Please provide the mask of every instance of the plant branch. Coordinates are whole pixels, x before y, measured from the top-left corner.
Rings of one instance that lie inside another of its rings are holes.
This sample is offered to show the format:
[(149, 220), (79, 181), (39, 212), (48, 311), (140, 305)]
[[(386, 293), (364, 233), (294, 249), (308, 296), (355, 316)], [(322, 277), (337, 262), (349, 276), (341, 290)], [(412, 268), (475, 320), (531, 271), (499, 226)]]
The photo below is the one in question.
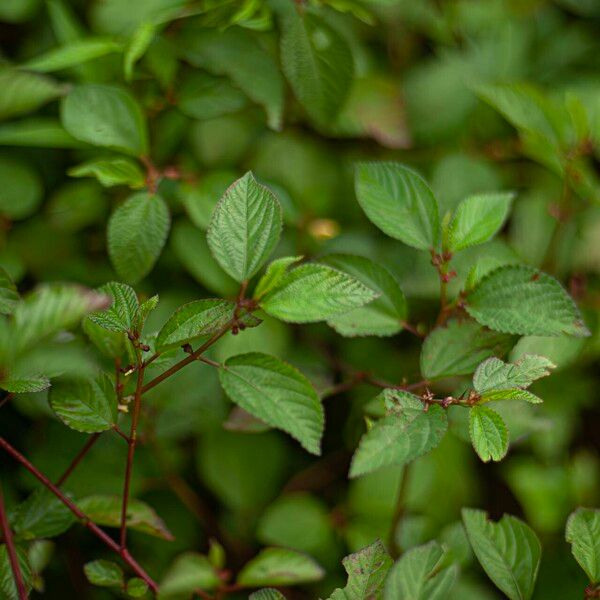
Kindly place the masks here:
[(101, 434), (99, 433), (93, 433), (88, 439), (86, 443), (72, 461), (65, 471), (57, 481), (56, 485), (60, 487), (67, 479), (72, 473), (81, 461), (89, 451), (94, 445), (99, 438)]
[(14, 543), (5, 507), (2, 487), (0, 486), (0, 526), (2, 530), (10, 564), (15, 584), (18, 594), (19, 600), (27, 600), (28, 596), (20, 566), (19, 560)]
[(59, 499), (81, 522), (85, 527), (93, 533), (106, 545), (113, 551), (118, 554), (137, 576), (144, 580), (151, 590), (156, 593), (158, 590), (158, 585), (144, 570), (131, 555), (126, 549), (122, 549), (119, 544), (112, 539), (107, 533), (90, 520), (90, 519), (71, 499), (64, 495), (58, 487), (54, 484), (42, 473), (24, 456), (13, 447), (2, 437), (0, 437), (0, 447), (10, 455), (25, 468)]

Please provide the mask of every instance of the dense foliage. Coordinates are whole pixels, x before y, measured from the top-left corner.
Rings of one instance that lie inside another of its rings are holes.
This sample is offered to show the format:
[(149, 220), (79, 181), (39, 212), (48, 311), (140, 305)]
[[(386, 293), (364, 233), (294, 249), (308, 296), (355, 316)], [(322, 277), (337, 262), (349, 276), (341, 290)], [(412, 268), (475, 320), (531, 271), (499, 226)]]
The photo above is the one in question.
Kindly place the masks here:
[(591, 0), (4, 0), (0, 1), (0, 598), (115, 598), (207, 599), (456, 600), (600, 598), (600, 420), (594, 366), (600, 354), (600, 178), (599, 4)]

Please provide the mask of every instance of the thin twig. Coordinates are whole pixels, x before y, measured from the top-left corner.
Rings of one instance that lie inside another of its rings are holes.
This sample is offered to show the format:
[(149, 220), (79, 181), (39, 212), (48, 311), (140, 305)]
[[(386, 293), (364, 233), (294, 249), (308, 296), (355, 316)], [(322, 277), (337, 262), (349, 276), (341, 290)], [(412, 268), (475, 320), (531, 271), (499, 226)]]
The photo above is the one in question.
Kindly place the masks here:
[(6, 512), (3, 495), (2, 487), (0, 484), (0, 526), (2, 530), (10, 564), (15, 584), (18, 594), (19, 600), (27, 600), (28, 596), (18, 558)]
[(47, 476), (40, 472), (30, 461), (7, 442), (4, 438), (0, 437), (0, 447), (4, 450), (16, 460), (44, 485), (48, 489), (80, 520), (82, 524), (102, 541), (106, 545), (113, 551), (119, 555), (134, 572), (139, 577), (144, 580), (149, 587), (154, 593), (158, 592), (158, 586), (155, 582), (136, 561), (126, 549), (122, 549), (107, 533), (90, 520), (90, 519), (73, 501), (63, 494), (59, 488), (49, 480)]
[(88, 439), (86, 443), (75, 457), (56, 483), (57, 486), (62, 486), (88, 452), (94, 445), (99, 438), (101, 434), (99, 433), (93, 433)]
[(13, 392), (9, 393), (1, 400), (0, 401), (0, 408), (1, 408), (10, 401), (14, 394), (12, 393)]

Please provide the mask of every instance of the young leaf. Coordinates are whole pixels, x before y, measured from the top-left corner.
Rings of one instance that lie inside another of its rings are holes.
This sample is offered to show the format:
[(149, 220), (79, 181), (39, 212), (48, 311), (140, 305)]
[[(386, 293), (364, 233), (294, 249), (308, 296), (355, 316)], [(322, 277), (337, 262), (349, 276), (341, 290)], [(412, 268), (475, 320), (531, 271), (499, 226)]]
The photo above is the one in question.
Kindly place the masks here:
[(522, 335), (542, 335), (553, 336), (565, 334), (581, 337), (590, 335), (574, 302), (560, 284), (552, 277), (534, 268), (526, 266), (503, 266), (496, 269), (480, 280), (474, 289), (468, 293), (466, 300), (466, 310), (479, 322), (497, 331)]
[(483, 360), (497, 353), (501, 354), (504, 350), (508, 350), (508, 343), (511, 337), (485, 329), (475, 322), (470, 320), (451, 320), (444, 326), (435, 328), (424, 341), (421, 351), (420, 360), (421, 373), (428, 380), (449, 376), (466, 375), (472, 373)]
[(483, 394), (490, 391), (499, 390), (526, 389), (536, 380), (548, 376), (555, 365), (545, 357), (541, 356), (526, 354), (513, 363), (505, 363), (500, 359), (493, 357), (488, 359), (479, 365), (473, 376), (473, 384), (477, 392)]
[(132, 331), (139, 311), (139, 302), (135, 291), (129, 286), (125, 284), (116, 282), (110, 282), (103, 285), (98, 291), (110, 297), (112, 302), (109, 307), (102, 311), (90, 313), (88, 316), (89, 320), (110, 331), (119, 332), (125, 332)]
[(145, 176), (138, 164), (133, 160), (122, 156), (105, 158), (94, 159), (70, 168), (67, 173), (72, 177), (95, 177), (102, 186), (107, 187), (122, 185), (126, 185), (134, 189), (142, 188), (145, 184)]
[(329, 600), (362, 600), (366, 598), (380, 598), (383, 590), (385, 581), (393, 562), (383, 544), (380, 540), (376, 540), (374, 543), (344, 558), (342, 562), (349, 577), (345, 588), (335, 590)]
[(212, 335), (224, 327), (233, 317), (235, 305), (232, 301), (213, 299), (205, 299), (191, 302), (180, 307), (169, 319), (159, 333), (156, 342), (156, 347), (158, 351), (188, 343), (201, 336)]
[[(1, 598), (8, 600), (19, 600), (19, 594), (16, 586), (12, 568), (6, 544), (0, 544), (0, 588)], [(31, 590), (33, 577), (32, 570), (26, 553), (21, 547), (17, 547), (16, 552), (27, 593)]]
[(107, 234), (109, 256), (119, 276), (128, 281), (134, 283), (144, 278), (152, 269), (159, 257), (167, 238), (170, 226), (170, 215), (167, 205), (160, 195), (143, 192), (138, 192), (130, 197), (114, 211), (109, 220)]
[(129, 597), (135, 598), (139, 598), (144, 596), (148, 590), (148, 585), (143, 579), (136, 577), (129, 579), (126, 585), (126, 592)]
[(46, 72), (51, 72), (66, 69), (109, 54), (122, 51), (122, 46), (109, 38), (97, 37), (89, 37), (85, 39), (76, 40), (62, 46), (53, 48), (45, 53), (32, 59), (23, 64), (23, 68), (31, 71)]
[(257, 284), (254, 291), (254, 298), (258, 300), (260, 299), (269, 292), (280, 286), (281, 281), (290, 266), (295, 263), (301, 260), (303, 256), (297, 256), (293, 257), (283, 257), (272, 261), (268, 266), (265, 273), (260, 279)]
[(341, 334), (349, 337), (370, 335), (387, 336), (394, 335), (403, 329), (403, 323), (406, 319), (407, 313), (406, 300), (396, 279), (388, 270), (366, 258), (349, 255), (338, 254), (326, 256), (321, 259), (323, 263), (350, 275), (378, 294), (379, 296), (366, 305), (335, 316), (328, 320), (328, 324)]
[(123, 63), (124, 75), (126, 81), (131, 81), (133, 77), (133, 73), (136, 62), (141, 59), (152, 42), (155, 36), (157, 29), (156, 25), (150, 22), (141, 22), (131, 36), (124, 53), (124, 59)]
[(437, 202), (431, 190), (423, 178), (411, 169), (398, 163), (385, 162), (357, 163), (355, 171), (355, 188), (358, 201), (368, 218), (380, 229), (388, 235), (418, 249), (428, 250), (437, 246), (439, 234), (439, 219)]
[(325, 265), (312, 263), (302, 265), (278, 277), (278, 283), (261, 298), (260, 305), (267, 313), (284, 321), (302, 323), (324, 320), (368, 303), (376, 297), (376, 293), (351, 276)]
[(230, 186), (215, 208), (207, 234), (208, 243), (213, 254), (225, 271), (238, 282), (250, 279), (266, 261), (279, 241), (282, 225), (282, 212), (278, 201), (270, 190), (257, 182), (250, 171)]
[(541, 558), (541, 545), (535, 533), (522, 521), (512, 516), (504, 515), (500, 521), (496, 523), (488, 520), (485, 511), (473, 509), (462, 509), (462, 516), (468, 539), (479, 562), (487, 574), (497, 587), (512, 600), (528, 600), (532, 596)]
[(388, 415), (376, 422), (370, 430), (364, 434), (353, 457), (349, 477), (357, 477), (385, 466), (405, 464), (427, 453), (439, 444), (447, 429), (447, 420), (445, 412), (439, 405), (432, 405), (425, 412), (423, 403), (419, 398), (407, 392), (384, 390), (382, 395), (386, 403), (393, 403), (392, 411)]
[(5, 372), (1, 378), (0, 376), (0, 388), (9, 392), (16, 393), (22, 393), (42, 391), (50, 387), (51, 384), (49, 378), (43, 375), (25, 374), (17, 374), (10, 372)]
[(231, 400), (253, 415), (272, 426), (283, 430), (299, 441), (306, 450), (314, 454), (320, 454), (320, 443), (324, 425), (324, 413), (319, 397), (306, 377), (293, 367), (277, 358), (262, 353), (254, 352), (229, 358), (219, 371), (221, 385)]
[(265, 585), (287, 586), (317, 581), (323, 578), (325, 574), (323, 570), (311, 557), (295, 551), (283, 548), (266, 548), (244, 566), (237, 578), (237, 583), (243, 587), (259, 587)]
[(266, 588), (253, 593), (249, 596), (249, 600), (285, 600), (285, 598), (280, 592), (275, 589), (271, 588)]
[(448, 227), (448, 251), (455, 252), (473, 246), (481, 244), (492, 238), (502, 227), (509, 213), (514, 194), (510, 192), (502, 193), (487, 193), (468, 197), (459, 204)]
[(29, 540), (55, 537), (65, 532), (75, 522), (75, 518), (69, 509), (55, 496), (47, 490), (39, 489), (34, 492), (23, 502), (17, 506), (14, 513), (11, 517), (11, 523), (16, 539)]
[(471, 441), (475, 450), (483, 462), (488, 462), (489, 460), (498, 461), (502, 460), (508, 451), (508, 431), (504, 422), (501, 416), (490, 408), (483, 406), (473, 406), (469, 411), (469, 430)]
[[(128, 506), (127, 527), (133, 530), (145, 533), (149, 535), (170, 541), (174, 539), (171, 533), (155, 511), (148, 504), (136, 499), (130, 499)], [(84, 498), (77, 502), (80, 509), (96, 524), (109, 527), (119, 527), (121, 519), (121, 497), (115, 496), (94, 495)]]
[(320, 125), (327, 125), (338, 113), (347, 99), (354, 75), (354, 61), (351, 49), (344, 37), (340, 34), (324, 20), (310, 11), (304, 11), (302, 15), (295, 11), (291, 11), (283, 20), (281, 40), (281, 58), (283, 71), (296, 97), (311, 118)]
[(450, 593), (458, 572), (456, 565), (443, 565), (444, 550), (436, 541), (432, 541), (427, 544), (410, 549), (395, 563), (391, 570), (385, 586), (384, 600), (443, 600), (450, 597)]
[(105, 147), (135, 156), (145, 155), (148, 151), (146, 124), (142, 111), (134, 98), (127, 92), (118, 87), (92, 83), (75, 86), (61, 103), (61, 121), (66, 130), (77, 139), (98, 146)]
[(4, 268), (0, 267), (0, 314), (8, 315), (12, 313), (20, 298), (16, 286)]
[(104, 560), (95, 560), (84, 565), (84, 571), (87, 578), (91, 584), (103, 587), (122, 587), (124, 583), (124, 574), (120, 566), (112, 561)]
[(590, 580), (593, 585), (600, 582), (600, 509), (579, 508), (569, 516), (566, 527), (566, 541), (570, 543), (573, 555)]
[(87, 313), (104, 308), (108, 305), (109, 299), (106, 295), (92, 291), (82, 287), (56, 284), (42, 286), (24, 299), (15, 309), (13, 316), (14, 331), (15, 339), (21, 348), (55, 334), (61, 330), (68, 329), (78, 324)]
[(37, 147), (42, 148), (58, 148), (77, 149), (86, 147), (86, 144), (77, 140), (69, 134), (65, 130), (57, 119), (50, 117), (33, 117), (29, 118), (7, 123), (0, 124), (0, 145), (15, 146)]
[(221, 582), (218, 574), (206, 556), (191, 552), (187, 552), (179, 556), (169, 568), (160, 586), (160, 592), (159, 599), (164, 600), (175, 598), (179, 598), (186, 595), (192, 595), (195, 589), (201, 589), (207, 591), (211, 591), (220, 586)]
[(49, 397), (50, 406), (55, 413), (67, 426), (80, 432), (91, 433), (103, 431), (113, 428), (117, 421), (117, 402), (112, 382), (104, 375), (95, 380), (82, 380), (58, 384), (52, 388)]

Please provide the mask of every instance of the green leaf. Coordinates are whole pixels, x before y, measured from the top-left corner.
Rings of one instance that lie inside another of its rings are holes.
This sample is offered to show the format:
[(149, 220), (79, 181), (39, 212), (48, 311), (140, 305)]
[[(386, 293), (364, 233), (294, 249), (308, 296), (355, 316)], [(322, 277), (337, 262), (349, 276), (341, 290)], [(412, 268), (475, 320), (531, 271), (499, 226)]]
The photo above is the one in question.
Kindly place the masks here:
[(476, 195), (468, 197), (459, 204), (448, 227), (448, 251), (455, 252), (473, 246), (481, 244), (489, 240), (500, 230), (509, 214), (514, 194), (510, 192), (500, 193), (496, 192)]
[(118, 87), (101, 84), (82, 84), (73, 88), (62, 102), (61, 109), (61, 120), (66, 130), (77, 139), (96, 146), (105, 147), (135, 156), (145, 155), (148, 151), (148, 143), (145, 119), (141, 109), (134, 98), (127, 92)]
[(95, 560), (84, 565), (84, 571), (87, 578), (91, 584), (104, 587), (122, 587), (124, 584), (124, 574), (120, 566), (112, 561), (104, 560)]
[(475, 450), (483, 462), (496, 461), (502, 460), (508, 451), (508, 431), (504, 422), (501, 416), (490, 408), (483, 406), (473, 406), (469, 411), (469, 430), (471, 441)]
[(368, 598), (380, 598), (383, 590), (385, 581), (393, 562), (383, 544), (380, 540), (376, 540), (374, 543), (344, 558), (342, 562), (348, 576), (347, 585), (342, 589), (335, 590), (329, 600), (362, 600)]
[(278, 243), (282, 226), (282, 212), (279, 202), (270, 190), (257, 182), (250, 171), (230, 186), (215, 208), (207, 234), (208, 243), (212, 253), (223, 269), (238, 282), (250, 279), (263, 265)]
[(325, 264), (350, 275), (378, 294), (377, 298), (365, 305), (336, 316), (328, 320), (328, 324), (341, 334), (349, 337), (370, 335), (391, 336), (401, 331), (407, 315), (406, 301), (398, 282), (388, 270), (366, 258), (351, 255), (337, 254), (326, 256), (320, 260)]
[(284, 321), (302, 323), (325, 320), (366, 304), (376, 298), (376, 293), (351, 276), (325, 265), (313, 263), (302, 265), (278, 277), (278, 283), (261, 298), (260, 305), (267, 313)]
[[(7, 548), (5, 544), (0, 544), (0, 593), (2, 593), (2, 598), (8, 600), (19, 600), (19, 595), (16, 586)], [(26, 553), (22, 548), (18, 547), (16, 549), (21, 571), (27, 592), (31, 591), (33, 575)]]
[(388, 415), (376, 422), (368, 432), (364, 434), (354, 455), (350, 470), (350, 478), (357, 477), (388, 465), (403, 465), (427, 453), (439, 444), (447, 429), (447, 419), (444, 409), (435, 404), (424, 410), (424, 404), (418, 397), (406, 392), (387, 389), (380, 395), (387, 404), (391, 404), (392, 410)]
[(58, 120), (51, 117), (32, 117), (29, 118), (0, 125), (0, 145), (11, 146), (19, 146), (49, 148), (82, 148), (87, 146), (86, 144), (77, 140), (66, 132)]
[(50, 72), (57, 71), (76, 66), (91, 60), (114, 53), (122, 51), (122, 45), (109, 38), (99, 37), (89, 37), (85, 39), (75, 40), (62, 46), (53, 48), (42, 55), (34, 58), (23, 64), (22, 67), (31, 71), (46, 72)]
[[(174, 539), (171, 533), (162, 520), (148, 504), (136, 499), (130, 499), (128, 504), (127, 519), (127, 528), (170, 541)], [(93, 495), (82, 499), (77, 502), (80, 509), (96, 524), (109, 527), (120, 527), (121, 517), (121, 508), (122, 500), (120, 496), (113, 496)]]
[(280, 51), (283, 71), (296, 97), (309, 116), (320, 125), (328, 125), (341, 109), (349, 94), (354, 75), (354, 61), (351, 50), (345, 38), (332, 27), (329, 23), (310, 11), (303, 11), (302, 15), (295, 11), (290, 11), (283, 20)]
[(14, 331), (15, 339), (21, 348), (55, 334), (62, 330), (70, 328), (78, 324), (87, 313), (104, 308), (108, 303), (108, 296), (77, 286), (55, 284), (42, 286), (27, 296), (16, 308), (13, 314)]
[(108, 250), (111, 261), (120, 277), (132, 283), (136, 283), (145, 277), (153, 268), (161, 253), (168, 236), (170, 225), (170, 215), (167, 205), (160, 195), (143, 192), (138, 192), (130, 197), (114, 211), (109, 220), (107, 232)]
[(285, 598), (280, 592), (275, 589), (271, 588), (266, 588), (253, 593), (249, 596), (249, 600), (285, 600)]
[(0, 379), (0, 388), (13, 393), (22, 393), (42, 391), (50, 387), (51, 384), (49, 378), (43, 375), (25, 375), (8, 372)]
[(140, 578), (135, 577), (130, 579), (127, 583), (126, 588), (126, 593), (131, 597), (135, 598), (139, 598), (145, 595), (148, 589), (148, 584), (144, 580)]
[(579, 508), (570, 515), (566, 525), (566, 541), (571, 544), (571, 548), (573, 555), (581, 567), (585, 572), (593, 584), (600, 582), (600, 509)]
[(0, 99), (0, 121), (34, 111), (63, 94), (65, 89), (63, 85), (45, 76), (0, 66), (0, 88), (2, 92)]
[(67, 172), (71, 177), (95, 177), (103, 187), (110, 187), (120, 185), (126, 185), (135, 189), (144, 187), (145, 183), (145, 175), (138, 163), (131, 159), (124, 157), (110, 157), (104, 158), (94, 159), (70, 168)]
[(137, 313), (135, 321), (135, 330), (141, 332), (147, 319), (151, 312), (155, 310), (158, 305), (159, 300), (159, 296), (157, 294), (153, 296), (142, 302)]
[(368, 218), (380, 229), (388, 235), (418, 249), (425, 250), (436, 248), (439, 235), (439, 218), (437, 201), (425, 180), (413, 170), (398, 163), (384, 162), (374, 163), (357, 163), (355, 171), (355, 190), (358, 201)]
[(193, 593), (195, 589), (201, 589), (207, 591), (211, 591), (217, 588), (222, 583), (215, 569), (206, 556), (191, 552), (187, 552), (179, 556), (169, 568), (160, 585), (159, 599), (164, 600), (175, 598), (189, 597)]
[(27, 163), (8, 157), (0, 156), (0, 179), (3, 183), (4, 187), (0, 196), (0, 215), (7, 217), (12, 220), (18, 220), (26, 218), (37, 210), (44, 194), (42, 181), (37, 172)]
[(465, 508), (461, 512), (469, 541), (478, 560), (487, 574), (497, 587), (512, 600), (528, 600), (532, 596), (541, 558), (541, 545), (536, 535), (524, 522), (510, 515), (504, 515), (500, 521), (496, 523), (488, 520), (485, 511)]
[(404, 553), (391, 569), (385, 588), (384, 600), (443, 600), (450, 597), (450, 592), (456, 578), (458, 570), (456, 566), (444, 564), (444, 550), (435, 540), (424, 545), (413, 548)]
[(20, 298), (16, 286), (4, 268), (0, 267), (0, 314), (8, 315), (12, 313)]
[(170, 347), (181, 346), (203, 336), (211, 335), (222, 329), (233, 317), (235, 303), (226, 300), (212, 299), (204, 299), (188, 303), (180, 307), (169, 319), (160, 331), (156, 343), (158, 352)]
[(52, 493), (44, 489), (39, 489), (34, 492), (23, 502), (17, 506), (10, 520), (16, 539), (27, 540), (56, 537), (69, 529), (71, 525), (75, 523), (75, 518), (72, 512)]
[(283, 548), (266, 548), (244, 566), (238, 576), (237, 583), (244, 587), (259, 587), (265, 585), (287, 586), (317, 581), (323, 578), (325, 574), (323, 570), (311, 557), (295, 551)]
[(420, 364), (422, 376), (429, 380), (445, 377), (461, 375), (467, 375), (473, 372), (482, 361), (495, 354), (499, 354), (508, 349), (509, 336), (484, 329), (476, 322), (469, 320), (451, 320), (446, 325), (435, 328), (426, 338), (421, 349)]
[(212, 72), (217, 75), (225, 75), (252, 100), (263, 107), (266, 113), (269, 127), (276, 130), (281, 129), (284, 103), (284, 83), (276, 61), (253, 34), (238, 27), (231, 27), (223, 31), (205, 28), (188, 27), (179, 38), (185, 58), (193, 65)]
[(466, 298), (466, 311), (480, 323), (498, 331), (522, 335), (542, 335), (553, 336), (565, 334), (581, 337), (590, 335), (574, 302), (556, 279), (534, 268), (526, 266), (503, 266), (496, 269), (480, 280), (474, 289), (469, 292)]
[(103, 311), (90, 313), (88, 316), (89, 320), (110, 331), (119, 332), (124, 332), (133, 331), (136, 320), (139, 310), (139, 302), (136, 294), (133, 288), (125, 284), (117, 282), (110, 282), (103, 285), (98, 291), (111, 299), (111, 305)]
[(137, 61), (142, 58), (146, 51), (149, 47), (153, 40), (157, 31), (157, 27), (151, 22), (141, 22), (135, 31), (133, 32), (125, 50), (123, 67), (125, 80), (129, 82), (133, 79), (134, 68)]
[(473, 384), (477, 392), (481, 394), (491, 391), (501, 390), (524, 389), (530, 386), (536, 380), (548, 376), (555, 365), (546, 358), (542, 356), (526, 354), (513, 363), (505, 363), (500, 359), (493, 357), (488, 359), (479, 365), (473, 376)]
[(304, 258), (301, 256), (295, 256), (293, 257), (283, 257), (272, 261), (268, 266), (264, 274), (260, 279), (257, 284), (254, 291), (254, 298), (257, 300), (280, 285), (282, 279), (290, 266)]
[(82, 380), (65, 383), (60, 383), (52, 387), (49, 396), (50, 406), (57, 416), (69, 427), (81, 432), (90, 433), (104, 431), (112, 428), (117, 423), (117, 402), (112, 382), (104, 375), (95, 380)]
[(254, 352), (229, 358), (219, 371), (220, 381), (229, 398), (248, 412), (268, 424), (285, 431), (301, 443), (306, 450), (314, 454), (320, 454), (320, 443), (324, 425), (324, 414), (320, 399), (308, 379), (292, 366), (274, 357), (262, 353)]

